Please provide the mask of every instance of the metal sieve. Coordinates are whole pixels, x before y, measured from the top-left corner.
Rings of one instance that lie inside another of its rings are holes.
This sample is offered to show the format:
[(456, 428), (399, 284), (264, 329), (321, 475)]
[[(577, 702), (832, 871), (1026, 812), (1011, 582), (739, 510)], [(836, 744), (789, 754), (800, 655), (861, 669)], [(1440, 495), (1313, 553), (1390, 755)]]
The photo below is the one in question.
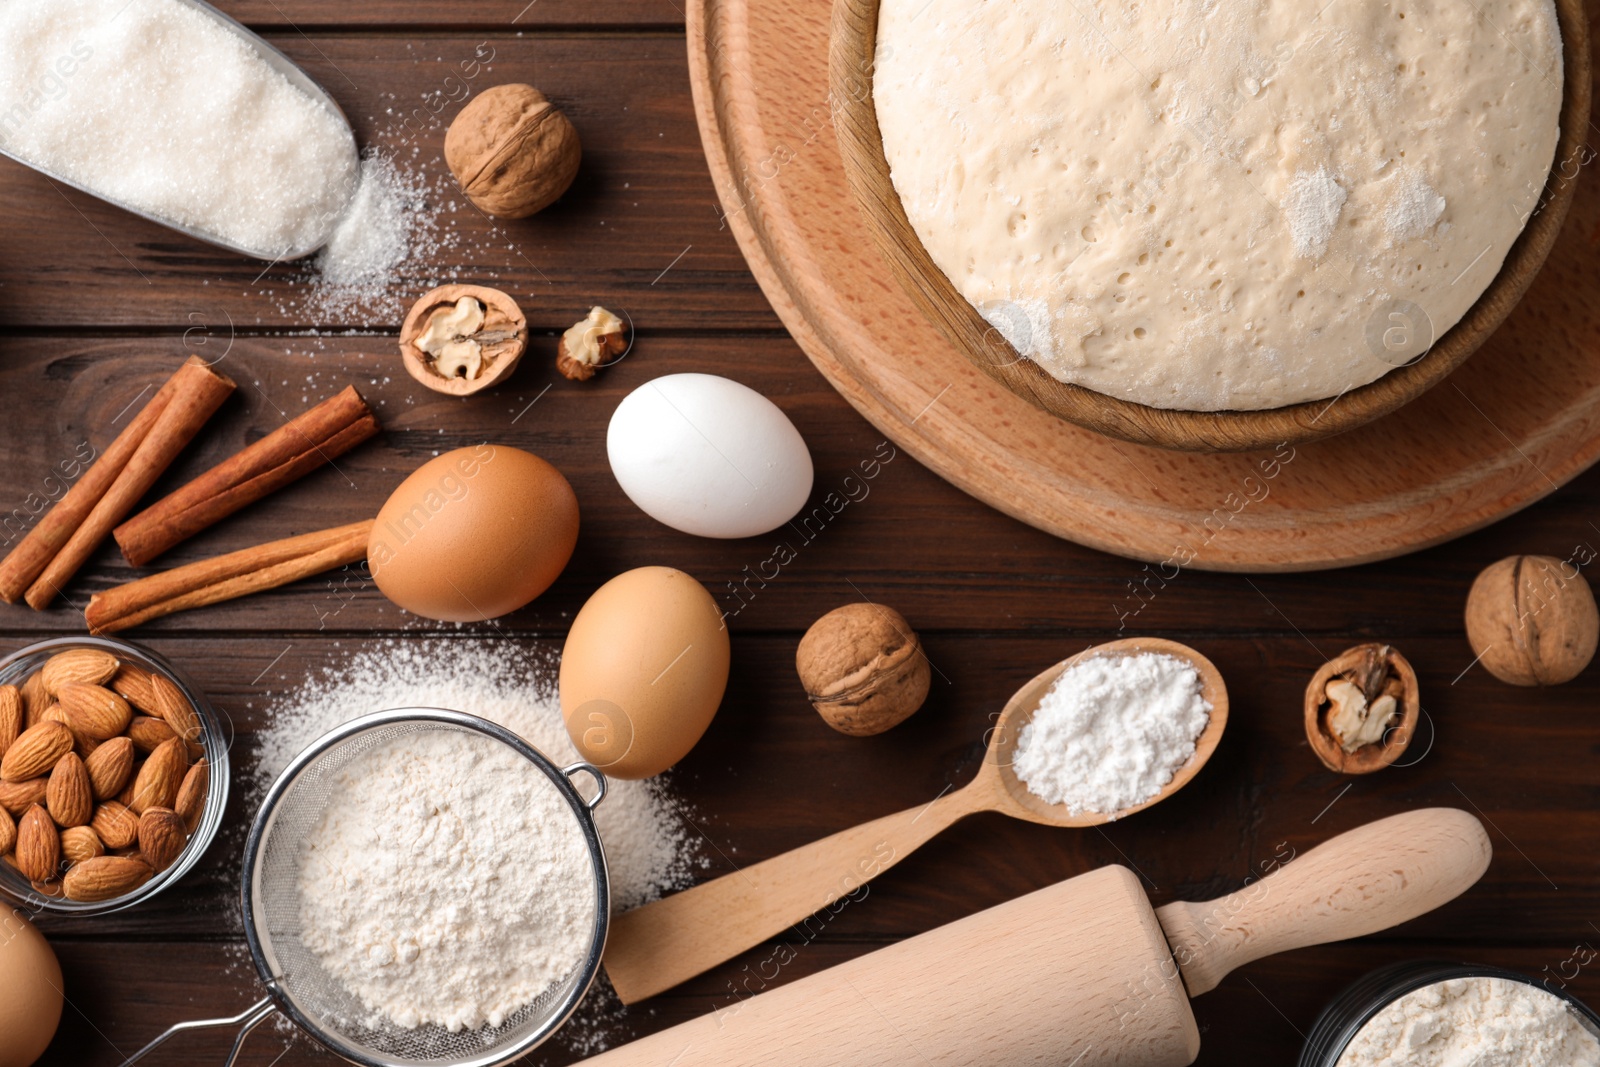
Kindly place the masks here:
[[(196, 1028), (231, 1025), (241, 1027), (225, 1066), (233, 1065), (249, 1033), (272, 1015), (281, 1012), (336, 1055), (367, 1067), (493, 1067), (513, 1061), (541, 1043), (569, 1017), (591, 985), (600, 965), (609, 925), (609, 883), (605, 858), (592, 813), (606, 793), (605, 777), (586, 761), (559, 768), (513, 732), (479, 717), (449, 710), (406, 708), (376, 713), (353, 720), (319, 739), (293, 761), (272, 785), (249, 833), (244, 856), (242, 906), (249, 950), (269, 995), (234, 1017), (181, 1023), (167, 1030), (123, 1063), (127, 1067), (176, 1034)], [(591, 860), (595, 889), (594, 927), (585, 960), (560, 981), (498, 1026), (452, 1032), (434, 1024), (409, 1029), (373, 1021), (373, 1013), (324, 970), (315, 956), (301, 942), (299, 879), (302, 841), (321, 819), (339, 770), (359, 755), (403, 736), (438, 730), (489, 736), (517, 751), (561, 793), (583, 832)], [(584, 799), (570, 779), (579, 772), (592, 776), (598, 787), (593, 799)]]

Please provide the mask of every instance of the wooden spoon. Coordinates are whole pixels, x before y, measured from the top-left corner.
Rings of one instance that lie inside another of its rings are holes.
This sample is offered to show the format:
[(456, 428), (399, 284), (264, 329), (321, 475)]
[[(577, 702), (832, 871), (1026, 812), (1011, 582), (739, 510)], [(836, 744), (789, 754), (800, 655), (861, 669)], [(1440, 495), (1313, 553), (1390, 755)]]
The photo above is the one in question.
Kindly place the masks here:
[[(995, 811), (1033, 822), (1062, 827), (1089, 827), (1127, 816), (1171, 796), (1193, 778), (1217, 746), (1228, 718), (1228, 697), (1222, 677), (1211, 662), (1183, 644), (1155, 638), (1128, 638), (1094, 646), (1047, 669), (1020, 688), (1005, 705), (989, 738), (984, 760), (975, 779), (962, 789), (940, 795), (930, 803), (857, 826), (620, 915), (613, 920), (603, 963), (614, 987), (625, 1005), (653, 996), (715, 966), (821, 911), (885, 870), (957, 820), (978, 812)], [(1089, 656), (1129, 655), (1138, 653), (1164, 654), (1188, 661), (1199, 671), (1203, 696), (1213, 708), (1191, 758), (1156, 797), (1114, 813), (1071, 813), (1064, 805), (1050, 804), (1035, 796), (1016, 776), (1011, 763), (1016, 741), (1051, 685), (1066, 668)]]

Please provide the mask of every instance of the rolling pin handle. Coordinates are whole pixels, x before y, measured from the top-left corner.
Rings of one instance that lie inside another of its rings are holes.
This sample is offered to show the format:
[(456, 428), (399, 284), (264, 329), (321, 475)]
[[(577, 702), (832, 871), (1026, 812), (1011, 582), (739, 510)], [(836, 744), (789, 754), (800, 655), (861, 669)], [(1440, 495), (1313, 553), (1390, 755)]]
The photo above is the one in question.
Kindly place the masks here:
[(1278, 952), (1361, 936), (1392, 927), (1441, 906), (1473, 885), (1487, 869), (1493, 849), (1479, 819), (1456, 808), (1429, 808), (1395, 815), (1343, 833), (1269, 873), (1264, 879), (1234, 893), (1205, 903), (1175, 902), (1155, 910), (1191, 997), (1212, 990), (1229, 972), (1252, 961)]

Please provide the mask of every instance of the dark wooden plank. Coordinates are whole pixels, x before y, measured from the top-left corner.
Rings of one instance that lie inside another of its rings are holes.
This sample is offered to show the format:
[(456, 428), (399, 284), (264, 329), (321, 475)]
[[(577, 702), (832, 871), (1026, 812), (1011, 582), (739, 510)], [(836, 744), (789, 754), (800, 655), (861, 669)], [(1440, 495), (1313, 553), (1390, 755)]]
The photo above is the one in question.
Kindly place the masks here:
[[(783, 335), (720, 220), (688, 99), (680, 0), (393, 0), (335, 7), (316, 0), (223, 0), (225, 9), (268, 35), (323, 82), (351, 115), (362, 141), (408, 152), (438, 178), (443, 130), (463, 94), (500, 81), (531, 80), (567, 108), (585, 139), (586, 165), (575, 193), (540, 217), (495, 228), (465, 208), (449, 219), (456, 238), (434, 267), (505, 288), (522, 301), (538, 336), (524, 366), (506, 387), (466, 402), (434, 397), (402, 375), (391, 332), (421, 283), (401, 277), (390, 305), (354, 318), (306, 313), (290, 275), (196, 245), (0, 161), (0, 193), (12, 207), (0, 241), (1, 546), (30, 521), (55, 465), (112, 438), (128, 404), (192, 350), (220, 359), (243, 389), (156, 491), (170, 488), (351, 381), (383, 413), (385, 437), (171, 554), (176, 564), (373, 513), (399, 478), (437, 451), (490, 439), (545, 454), (572, 478), (584, 512), (584, 538), (569, 570), (546, 597), (493, 628), (440, 629), (449, 640), (509, 639), (548, 654), (587, 594), (618, 570), (656, 562), (682, 567), (705, 581), (729, 611), (735, 667), (723, 713), (673, 778), (707, 838), (708, 877), (931, 797), (971, 778), (989, 717), (1014, 687), (1056, 658), (1123, 631), (1184, 638), (1217, 661), (1233, 691), (1233, 723), (1210, 767), (1174, 801), (1101, 831), (1060, 831), (980, 815), (927, 844), (804, 944), (776, 981), (786, 982), (1107, 862), (1136, 866), (1156, 903), (1232, 891), (1272, 857), (1397, 810), (1437, 803), (1467, 808), (1488, 820), (1497, 855), (1484, 881), (1462, 899), (1389, 935), (1254, 963), (1196, 1003), (1205, 1064), (1291, 1063), (1320, 1006), (1363, 971), (1402, 958), (1470, 959), (1558, 975), (1578, 942), (1599, 943), (1594, 711), (1600, 679), (1595, 669), (1555, 691), (1514, 691), (1472, 668), (1459, 617), (1472, 575), (1499, 555), (1599, 546), (1600, 473), (1591, 472), (1525, 513), (1482, 532), (1404, 559), (1333, 574), (1249, 577), (1186, 572), (1164, 584), (1142, 566), (1054, 540), (966, 499), (900, 451), (845, 508), (803, 530), (729, 543), (679, 536), (641, 515), (620, 492), (604, 460), (605, 423), (625, 392), (660, 373), (693, 370), (730, 375), (773, 397), (806, 435), (818, 467), (815, 507), (881, 452), (882, 437), (832, 392)], [(142, 908), (90, 921), (42, 920), (64, 962), (71, 1008), (46, 1064), (110, 1064), (174, 1020), (235, 1012), (259, 994), (237, 918), (239, 856), (252, 802), (238, 787), (221, 837), (185, 882)], [(156, 624), (131, 635), (182, 663), (235, 721), (236, 785), (246, 781), (274, 696), (377, 636), (425, 639), (438, 629), (401, 616), (358, 577), (341, 575)], [(927, 708), (883, 738), (847, 739), (828, 731), (802, 697), (791, 666), (797, 635), (823, 610), (864, 596), (895, 604), (923, 631), (936, 678)], [(1303, 744), (1300, 689), (1322, 659), (1366, 637), (1396, 640), (1421, 673), (1428, 728), (1409, 765), (1353, 781), (1324, 772)], [(531, 1062), (570, 1063), (599, 1028), (621, 1041), (728, 1005), (769, 944), (631, 1012), (604, 1001)], [(552, 373), (553, 335), (597, 301), (632, 316), (642, 337), (629, 361), (582, 386)], [(82, 626), (70, 605), (44, 614), (0, 606), (0, 651)], [(268, 1026), (257, 1033), (249, 1063), (333, 1064), (309, 1042)], [(70, 591), (73, 601), (134, 575), (108, 547)], [(161, 1064), (219, 1063), (227, 1040), (193, 1035), (159, 1054)], [(494, 68), (460, 86), (461, 64), (491, 48)], [(1587, 967), (1571, 983), (1578, 995), (1600, 1000), (1600, 979)], [(781, 541), (795, 558), (774, 572), (769, 562)], [(373, 336), (326, 337), (358, 322)]]
[[(394, 327), (429, 280), (478, 281), (503, 287), (519, 299), (536, 329), (570, 326), (569, 308), (617, 304), (665, 329), (776, 328), (778, 323), (748, 272), (717, 206), (692, 114), (681, 35), (425, 36), (307, 38), (289, 32), (272, 38), (331, 92), (350, 116), (361, 144), (382, 146), (439, 185), (440, 246), (430, 261), (399, 270), (393, 300), (357, 315), (334, 315), (307, 308), (300, 264), (272, 266), (211, 248), (60, 186), (10, 160), (0, 160), (0, 197), (9, 205), (8, 224), (0, 234), (0, 320), (7, 328), (139, 326), (180, 332), (198, 324)], [(564, 200), (531, 219), (494, 222), (475, 210), (457, 191), (442, 158), (443, 131), (465, 95), (509, 81), (534, 81), (570, 115), (584, 143), (584, 167)], [(477, 56), (490, 61), (473, 79), (463, 77)]]
[[(51, 472), (85, 443), (101, 448), (115, 435), (123, 410), (191, 351), (204, 351), (243, 384), (156, 492), (171, 488), (348, 383), (356, 383), (382, 414), (385, 436), (174, 551), (162, 566), (195, 560), (275, 538), (373, 515), (403, 476), (437, 451), (490, 440), (532, 450), (552, 460), (574, 483), (583, 511), (584, 535), (566, 575), (540, 601), (500, 623), (517, 631), (559, 633), (588, 592), (620, 569), (665, 561), (695, 574), (720, 598), (736, 632), (797, 631), (838, 603), (869, 596), (895, 605), (922, 629), (1058, 630), (1104, 639), (1118, 632), (1302, 634), (1330, 657), (1359, 637), (1397, 639), (1414, 633), (1458, 635), (1459, 655), (1438, 667), (1448, 682), (1472, 660), (1461, 635), (1464, 598), (1475, 573), (1497, 557), (1522, 550), (1568, 557), (1579, 544), (1600, 545), (1590, 517), (1600, 496), (1600, 472), (1591, 472), (1511, 521), (1412, 557), (1331, 574), (1240, 576), (1189, 571), (1164, 584), (1147, 568), (1048, 537), (967, 498), (893, 447), (827, 386), (788, 338), (684, 337), (654, 333), (655, 312), (637, 312), (643, 335), (630, 358), (588, 383), (570, 383), (553, 371), (553, 338), (537, 336), (522, 366), (505, 386), (465, 401), (429, 394), (402, 372), (392, 338), (229, 337), (226, 327), (181, 338), (0, 338), (0, 389), (19, 398), (0, 432), (11, 475), (0, 489), (0, 543), (14, 540), (51, 489)], [(678, 534), (643, 516), (622, 494), (605, 462), (604, 429), (622, 395), (659, 374), (692, 370), (726, 374), (773, 397), (806, 436), (817, 464), (816, 488), (808, 512), (822, 517), (764, 537), (726, 543)], [(151, 624), (148, 633), (334, 628), (360, 632), (410, 625), (369, 588), (359, 590), (337, 618), (324, 618), (314, 607), (322, 582), (310, 581), (284, 590)], [(80, 606), (92, 591), (135, 576), (108, 543), (68, 594)], [(46, 615), (0, 606), (0, 630), (70, 629), (82, 624), (66, 603)], [(574, 303), (553, 313), (576, 318), (582, 309)], [(876, 464), (877, 477), (864, 480), (861, 464)]]
[[(1475, 944), (1556, 943), (1594, 933), (1587, 924), (1600, 910), (1600, 872), (1587, 851), (1572, 845), (1600, 833), (1593, 777), (1593, 678), (1533, 696), (1474, 675), (1450, 687), (1458, 653), (1449, 638), (1420, 638), (1408, 644), (1421, 678), (1429, 719), (1405, 765), (1355, 780), (1325, 772), (1304, 743), (1299, 695), (1319, 657), (1293, 636), (1270, 639), (1205, 638), (1194, 640), (1229, 680), (1232, 708), (1229, 729), (1211, 763), (1179, 796), (1137, 816), (1095, 831), (1057, 830), (986, 814), (960, 824), (885, 874), (863, 899), (827, 924), (827, 939), (880, 941), (908, 936), (1103, 864), (1122, 863), (1140, 872), (1154, 901), (1209, 899), (1238, 888), (1276, 857), (1298, 853), (1343, 830), (1400, 810), (1432, 805), (1462, 807), (1488, 820), (1497, 855), (1485, 880), (1465, 898), (1408, 926), (1406, 935)], [(991, 718), (1014, 688), (1085, 641), (1061, 636), (980, 637), (932, 634), (926, 647), (936, 673), (927, 707), (885, 736), (862, 739), (835, 734), (809, 707), (793, 673), (794, 636), (736, 636), (729, 694), (705, 739), (673, 775), (674, 788), (698, 812), (709, 878), (877, 816), (925, 804), (975, 773)], [(189, 672), (234, 722), (235, 794), (222, 837), (185, 882), (138, 908), (87, 923), (46, 916), (42, 926), (53, 936), (165, 938), (236, 933), (239, 860), (250, 804), (256, 733), (271, 719), (271, 695), (341, 662), (365, 642), (347, 637), (296, 635), (280, 639), (163, 637), (148, 643)], [(552, 652), (558, 642), (529, 639), (524, 648)], [(465, 633), (448, 640), (475, 642), (501, 638)]]
[[(70, 1003), (55, 1041), (40, 1067), (109, 1067), (176, 1020), (233, 1015), (261, 994), (242, 943), (85, 941), (58, 944)], [(1572, 944), (1486, 946), (1465, 952), (1457, 942), (1367, 940), (1346, 945), (1327, 946), (1258, 962), (1237, 972), (1192, 1005), (1203, 1037), (1199, 1067), (1236, 1067), (1241, 1064), (1292, 1064), (1319, 1012), (1342, 988), (1373, 969), (1404, 960), (1439, 959), (1505, 967), (1560, 985)], [(615, 1045), (710, 1012), (734, 1010), (745, 994), (705, 980), (625, 1010), (597, 989), (569, 1028), (522, 1062), (553, 1067), (578, 1061), (601, 1033)], [(343, 1063), (283, 1024), (267, 1023), (251, 1037), (244, 1062), (289, 1067)], [(798, 952), (771, 984), (794, 981), (862, 954), (873, 946), (818, 942)], [(226, 1056), (231, 1036), (217, 1031), (182, 1035), (158, 1054), (162, 1064), (217, 1064)], [(1600, 975), (1590, 966), (1567, 983), (1567, 990), (1592, 1002), (1600, 998)]]

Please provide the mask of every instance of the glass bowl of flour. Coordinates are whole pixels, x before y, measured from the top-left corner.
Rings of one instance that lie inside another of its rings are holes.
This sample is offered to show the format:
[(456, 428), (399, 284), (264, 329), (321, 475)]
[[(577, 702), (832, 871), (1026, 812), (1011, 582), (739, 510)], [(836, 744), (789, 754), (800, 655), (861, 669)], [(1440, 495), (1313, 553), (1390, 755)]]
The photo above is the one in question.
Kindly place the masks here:
[(1600, 1015), (1552, 982), (1539, 982), (1518, 972), (1495, 967), (1416, 960), (1375, 970), (1348, 987), (1325, 1008), (1311, 1029), (1297, 1067), (1453, 1067), (1460, 1064), (1517, 1064), (1521, 1067), (1600, 1067)]

